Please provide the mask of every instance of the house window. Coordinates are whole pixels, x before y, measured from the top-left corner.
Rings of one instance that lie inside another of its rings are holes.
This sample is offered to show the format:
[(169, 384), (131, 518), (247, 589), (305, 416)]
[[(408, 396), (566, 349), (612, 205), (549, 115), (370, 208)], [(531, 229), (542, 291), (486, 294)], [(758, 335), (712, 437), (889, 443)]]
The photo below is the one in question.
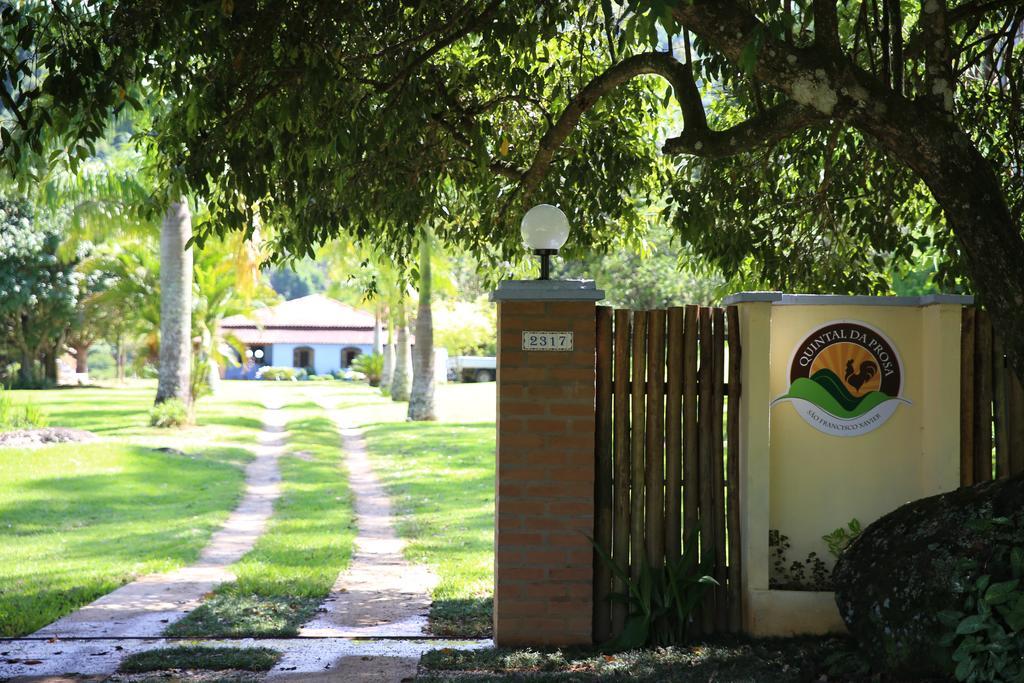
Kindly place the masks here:
[(309, 347), (296, 347), (293, 352), (293, 367), (300, 368), (311, 368), (314, 364), (314, 351)]
[(361, 350), (353, 347), (347, 347), (341, 350), (341, 367), (346, 368), (350, 367), (353, 360), (361, 354)]

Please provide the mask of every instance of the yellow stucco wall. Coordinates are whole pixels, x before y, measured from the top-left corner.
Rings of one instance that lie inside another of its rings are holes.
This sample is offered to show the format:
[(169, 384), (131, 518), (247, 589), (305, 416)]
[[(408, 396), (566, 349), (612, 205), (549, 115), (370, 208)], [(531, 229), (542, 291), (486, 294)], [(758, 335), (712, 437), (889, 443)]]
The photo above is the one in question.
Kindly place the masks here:
[[(954, 489), (959, 483), (959, 371), (960, 305), (836, 305), (756, 302), (740, 304), (743, 351), (743, 412), (741, 488), (744, 506), (741, 511), (744, 549), (745, 627), (754, 635), (782, 635), (829, 632), (843, 628), (829, 593), (816, 597), (788, 591), (768, 591), (771, 560), (767, 537), (769, 529), (776, 529), (790, 538), (788, 561), (803, 560), (812, 551), (832, 565), (832, 559), (820, 537), (855, 517), (866, 525), (908, 501)], [(789, 369), (795, 347), (819, 326), (841, 320), (865, 323), (884, 334), (899, 354), (903, 369), (903, 396), (913, 403), (899, 406), (882, 426), (868, 433), (849, 438), (821, 433), (806, 422), (789, 401), (769, 407), (769, 403), (789, 390)]]

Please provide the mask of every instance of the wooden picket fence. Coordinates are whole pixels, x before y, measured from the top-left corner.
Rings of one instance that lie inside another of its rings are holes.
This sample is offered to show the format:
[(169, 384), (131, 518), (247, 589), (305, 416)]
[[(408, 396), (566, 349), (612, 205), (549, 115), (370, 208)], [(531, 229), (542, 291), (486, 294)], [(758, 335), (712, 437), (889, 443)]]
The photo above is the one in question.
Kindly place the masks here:
[[(710, 590), (691, 627), (696, 633), (738, 632), (741, 622), (739, 506), (739, 393), (740, 354), (737, 309), (690, 306), (647, 311), (630, 311), (599, 307), (597, 319), (597, 398), (595, 543), (629, 576), (637, 578), (642, 561), (659, 568), (667, 558), (678, 558), (692, 531), (699, 528), (701, 560), (708, 559), (718, 586)], [(594, 638), (598, 643), (621, 633), (627, 614), (627, 605), (608, 598), (611, 593), (626, 593), (627, 587), (595, 551)]]
[(1003, 340), (994, 332), (988, 311), (965, 306), (962, 316), (961, 341), (961, 485), (968, 485), (1010, 476), (1024, 471), (1024, 389), (1019, 379), (1008, 366), (1004, 351)]

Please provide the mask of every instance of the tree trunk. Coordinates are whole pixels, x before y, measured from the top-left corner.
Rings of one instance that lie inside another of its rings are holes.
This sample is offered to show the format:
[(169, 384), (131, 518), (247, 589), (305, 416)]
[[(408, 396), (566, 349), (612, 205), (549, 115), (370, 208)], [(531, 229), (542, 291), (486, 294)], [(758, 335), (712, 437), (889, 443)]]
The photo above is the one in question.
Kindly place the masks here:
[(434, 396), (435, 392), (433, 331), (431, 301), (431, 257), (430, 236), (427, 230), (421, 232), (419, 274), (420, 278), (419, 299), (416, 326), (416, 336), (415, 353), (413, 357), (413, 381), (408, 410), (408, 419), (415, 421), (436, 420)]
[(77, 374), (88, 374), (88, 353), (91, 343), (78, 342), (74, 346), (76, 362), (76, 366), (75, 370)]
[(408, 320), (405, 307), (404, 294), (395, 307), (397, 334), (397, 347), (390, 393), (393, 401), (409, 401), (409, 367), (411, 363), (410, 353)]
[(123, 337), (123, 334), (119, 334), (116, 345), (117, 349), (116, 363), (117, 365), (117, 375), (119, 383), (124, 384), (126, 377), (127, 354)]
[(376, 305), (374, 309), (374, 317), (373, 348), (373, 352), (381, 354), (383, 353), (382, 329), (381, 321), (382, 311), (380, 305)]
[(861, 129), (873, 136), (880, 146), (911, 169), (926, 184), (945, 215), (948, 228), (953, 232), (962, 248), (967, 270), (979, 299), (991, 313), (993, 324), (1004, 340), (1007, 356), (1018, 377), (1024, 378), (1024, 272), (1024, 240), (1010, 213), (1000, 182), (991, 164), (980, 152), (965, 133), (933, 107), (899, 98), (887, 98), (885, 118), (864, 117), (857, 121)]
[(60, 345), (55, 345), (43, 353), (43, 368), (45, 383), (52, 385), (56, 385), (59, 379), (58, 370), (58, 356)]
[(381, 387), (390, 390), (393, 380), (395, 361), (395, 345), (394, 332), (393, 311), (389, 311), (387, 322), (387, 343), (383, 350), (384, 359), (382, 372)]
[(191, 358), (192, 349), (191, 332), (193, 257), (191, 248), (186, 249), (186, 245), (192, 234), (191, 216), (185, 197), (171, 205), (166, 212), (161, 228), (160, 253), (161, 317), (160, 322), (159, 377), (155, 402), (159, 403), (176, 398), (187, 404), (191, 403), (190, 388)]
[(16, 388), (32, 389), (37, 388), (40, 383), (40, 378), (37, 369), (37, 363), (39, 359), (39, 354), (38, 349), (34, 349), (30, 350), (25, 347), (20, 347), (20, 357)]
[(944, 212), (948, 226), (956, 236), (961, 246), (974, 289), (979, 293), (979, 302), (989, 310), (994, 326), (1003, 339), (1010, 363), (1019, 378), (1024, 378), (1024, 255), (1024, 240), (1014, 223), (1003, 195), (1001, 184), (990, 163), (961, 134), (964, 144), (949, 144), (949, 138), (939, 143), (934, 151), (942, 162), (930, 171), (920, 172), (921, 176)]

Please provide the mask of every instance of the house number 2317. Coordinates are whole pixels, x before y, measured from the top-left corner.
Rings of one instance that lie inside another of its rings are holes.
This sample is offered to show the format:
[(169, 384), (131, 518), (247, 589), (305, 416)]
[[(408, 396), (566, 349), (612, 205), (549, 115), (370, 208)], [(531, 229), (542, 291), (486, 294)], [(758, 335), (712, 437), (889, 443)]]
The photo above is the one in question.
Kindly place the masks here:
[(569, 351), (573, 350), (573, 332), (567, 331), (523, 331), (522, 336), (522, 350), (527, 351)]

